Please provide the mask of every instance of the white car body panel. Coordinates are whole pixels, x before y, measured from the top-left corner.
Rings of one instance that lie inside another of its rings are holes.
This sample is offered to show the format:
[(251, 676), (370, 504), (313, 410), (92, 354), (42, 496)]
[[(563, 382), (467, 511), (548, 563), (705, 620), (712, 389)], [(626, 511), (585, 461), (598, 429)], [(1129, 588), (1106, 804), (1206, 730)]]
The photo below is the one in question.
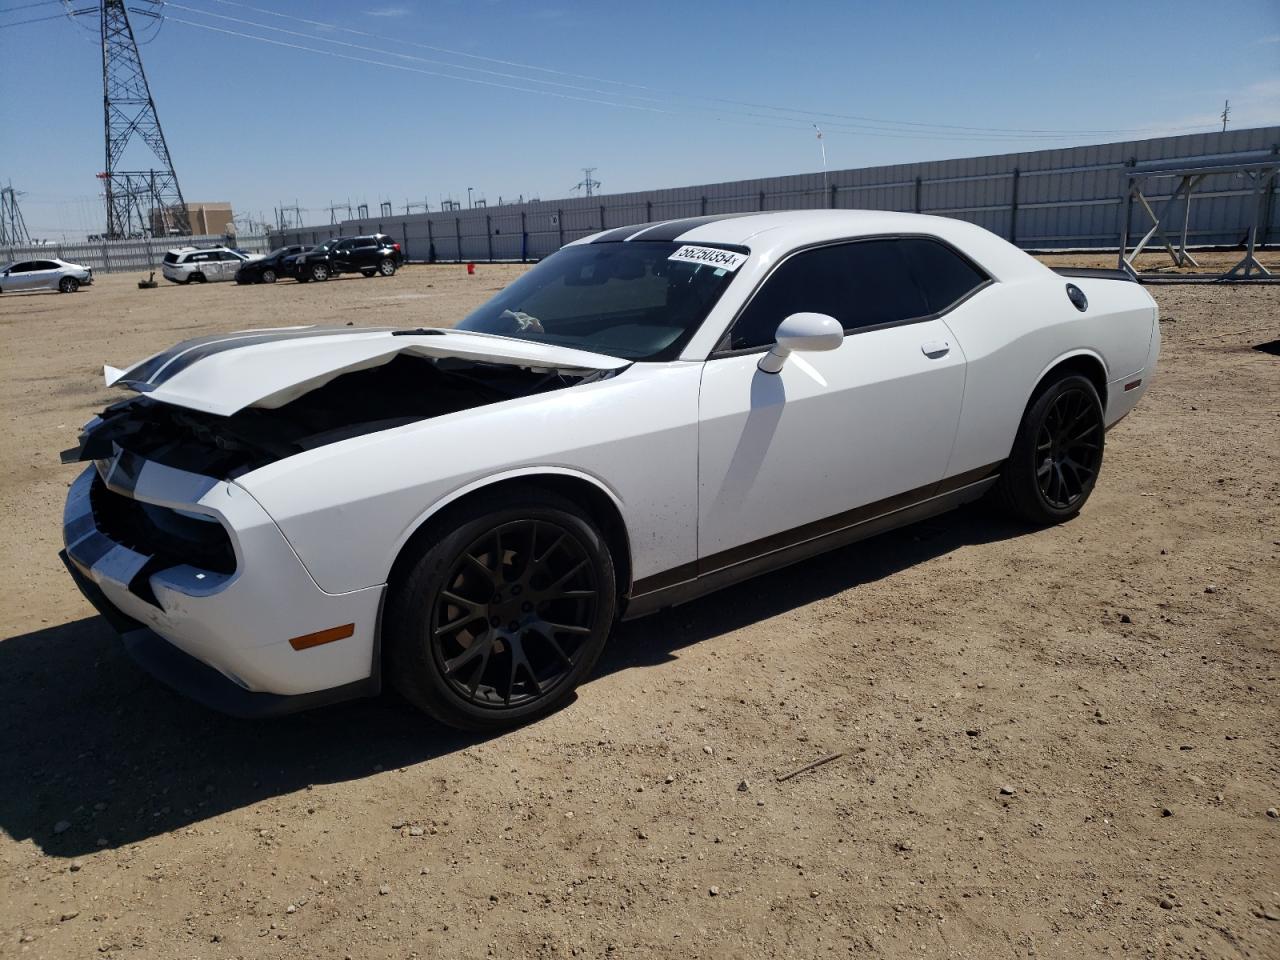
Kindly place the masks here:
[[(511, 400), (330, 445), (261, 467), (235, 481), (251, 493), (276, 520), (318, 583), (329, 592), (350, 591), (385, 581), (401, 545), (422, 522), (460, 494), (486, 482), (516, 475), (569, 472), (588, 479), (616, 501), (630, 532), (631, 562), (637, 580), (697, 558), (696, 482), (698, 449), (696, 413), (701, 366), (675, 362), (667, 364), (637, 364), (612, 378), (551, 393)], [(363, 496), (352, 499), (353, 469), (359, 473)]]
[(495, 363), (518, 363), (527, 367), (573, 371), (614, 370), (628, 366), (628, 361), (579, 350), (491, 335), (436, 329), (418, 334), (388, 329), (349, 328), (300, 328), (259, 329), (226, 336), (189, 341), (121, 370), (104, 368), (107, 386), (121, 383), (162, 402), (224, 416), (251, 406), (273, 410), (346, 373), (378, 366), (400, 353)]
[(701, 391), (701, 452), (699, 473), (700, 552), (704, 557), (941, 480), (946, 474), (964, 389), (965, 366), (958, 347), (933, 360), (922, 353), (920, 344), (952, 339), (941, 319), (849, 335), (836, 351), (792, 356), (775, 377), (760, 374), (758, 352), (707, 361)]
[[(378, 611), (392, 567), (409, 538), (444, 507), (497, 482), (548, 476), (591, 485), (612, 503), (626, 531), (627, 595), (659, 596), (664, 589), (728, 568), (761, 544), (846, 514), (938, 500), (945, 485), (970, 500), (993, 482), (1037, 383), (1062, 361), (1098, 364), (1106, 388), (1105, 415), (1108, 426), (1130, 411), (1147, 387), (1158, 357), (1158, 311), (1142, 286), (1112, 279), (1062, 277), (980, 227), (944, 218), (860, 211), (805, 211), (690, 220), (677, 241), (748, 248), (751, 253), (675, 359), (642, 363), (520, 339), (461, 331), (400, 336), (378, 329), (259, 331), (189, 342), (106, 376), (160, 403), (219, 416), (280, 408), (344, 374), (379, 366), (404, 353), (583, 375), (581, 382), (348, 437), (265, 463), (227, 482), (146, 463), (130, 491), (137, 499), (217, 517), (235, 539), (237, 572), (211, 586), (187, 566), (149, 577), (159, 608), (135, 595), (139, 556), (118, 545), (95, 557), (93, 517), (84, 500), (92, 469), (71, 489), (64, 532), (71, 557), (119, 609), (249, 689), (282, 694), (325, 691), (377, 674)], [(792, 354), (776, 375), (757, 368), (765, 349), (716, 353), (734, 318), (780, 262), (808, 246), (876, 236), (936, 237), (967, 254), (992, 280), (937, 316), (848, 332), (834, 350)], [(354, 623), (353, 636), (315, 649), (294, 650), (287, 639), (337, 624)], [(1066, 296), (1068, 283), (1083, 289), (1090, 303), (1083, 313)], [(121, 455), (101, 467), (114, 478)]]

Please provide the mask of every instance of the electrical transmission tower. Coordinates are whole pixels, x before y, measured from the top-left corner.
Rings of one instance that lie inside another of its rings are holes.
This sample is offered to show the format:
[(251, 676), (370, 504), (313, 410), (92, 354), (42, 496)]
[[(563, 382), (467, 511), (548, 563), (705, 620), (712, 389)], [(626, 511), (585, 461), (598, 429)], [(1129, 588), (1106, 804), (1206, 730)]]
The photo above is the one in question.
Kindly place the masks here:
[(10, 185), (0, 189), (0, 246), (13, 246), (30, 244), (30, 237), (17, 202), (18, 192)]
[(330, 225), (338, 225), (337, 213), (345, 209), (347, 220), (353, 219), (352, 208), (349, 200), (344, 203), (335, 203), (326, 208), (330, 213)]
[(600, 181), (592, 179), (592, 176), (597, 168), (590, 167), (583, 168), (584, 179), (572, 188), (573, 191), (583, 190), (586, 197), (592, 197), (595, 190), (601, 186)]
[(292, 229), (301, 229), (303, 225), (302, 208), (296, 204), (287, 206), (283, 204), (275, 209), (277, 226), (280, 231)]
[[(124, 0), (101, 0), (99, 7), (104, 89), (105, 171), (98, 175), (104, 183), (108, 238), (148, 235), (189, 234), (189, 217), (158, 117)], [(119, 170), (127, 148), (140, 140), (149, 150), (158, 165), (146, 170)], [(159, 18), (159, 13), (133, 6), (133, 13)]]

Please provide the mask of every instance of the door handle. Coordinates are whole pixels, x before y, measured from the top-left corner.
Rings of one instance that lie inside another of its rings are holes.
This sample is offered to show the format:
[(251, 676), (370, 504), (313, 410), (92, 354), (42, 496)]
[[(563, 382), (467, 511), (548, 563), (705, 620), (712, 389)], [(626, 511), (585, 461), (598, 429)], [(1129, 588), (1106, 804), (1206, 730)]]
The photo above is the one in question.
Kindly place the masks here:
[(941, 340), (927, 341), (921, 345), (921, 349), (925, 356), (931, 359), (939, 359), (945, 356), (950, 352), (951, 346), (949, 341)]

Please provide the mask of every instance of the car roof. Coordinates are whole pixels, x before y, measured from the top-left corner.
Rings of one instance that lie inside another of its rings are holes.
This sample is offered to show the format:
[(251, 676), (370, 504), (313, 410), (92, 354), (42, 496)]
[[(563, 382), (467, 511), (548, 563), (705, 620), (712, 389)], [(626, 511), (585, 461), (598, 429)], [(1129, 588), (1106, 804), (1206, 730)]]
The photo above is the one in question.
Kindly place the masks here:
[(755, 253), (778, 257), (799, 247), (831, 241), (890, 235), (926, 235), (949, 242), (1001, 279), (1042, 272), (1046, 268), (1012, 244), (977, 225), (952, 218), (891, 211), (818, 209), (743, 213), (701, 216), (611, 229), (574, 241), (573, 245), (610, 242), (659, 241), (747, 246)]

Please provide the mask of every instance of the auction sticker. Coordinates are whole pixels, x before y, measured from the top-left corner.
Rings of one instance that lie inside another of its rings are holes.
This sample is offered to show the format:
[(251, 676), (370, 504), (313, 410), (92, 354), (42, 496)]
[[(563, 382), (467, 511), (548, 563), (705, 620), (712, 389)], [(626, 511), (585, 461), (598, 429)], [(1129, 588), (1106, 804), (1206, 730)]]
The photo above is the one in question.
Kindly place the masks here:
[(734, 272), (748, 259), (748, 255), (731, 251), (715, 248), (690, 245), (683, 245), (668, 257), (669, 260), (687, 262), (711, 266)]

